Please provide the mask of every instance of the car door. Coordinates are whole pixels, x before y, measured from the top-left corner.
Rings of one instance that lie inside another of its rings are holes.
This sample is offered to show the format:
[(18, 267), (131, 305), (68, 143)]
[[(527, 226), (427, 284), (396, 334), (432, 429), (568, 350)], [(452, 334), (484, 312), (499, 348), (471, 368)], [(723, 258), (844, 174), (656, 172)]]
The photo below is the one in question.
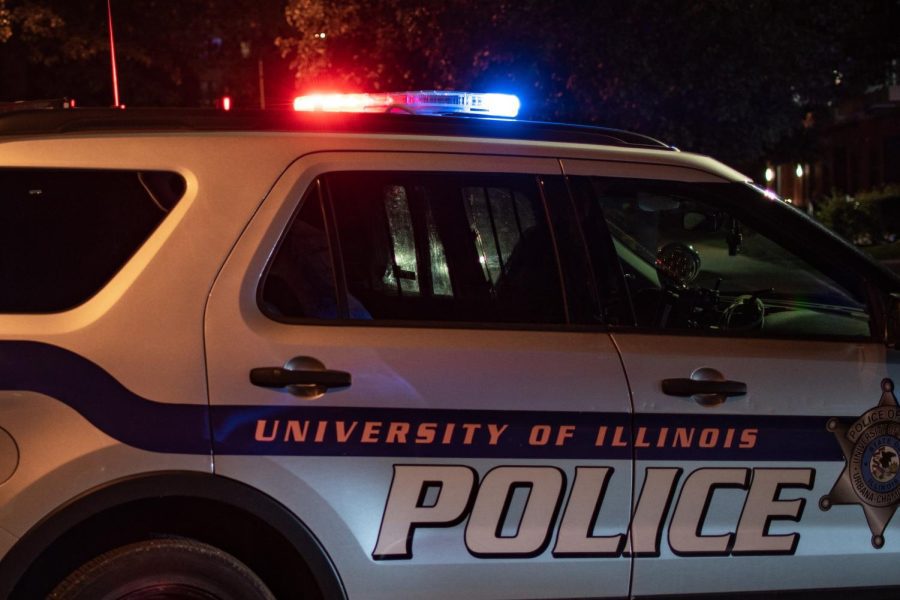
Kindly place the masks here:
[(696, 169), (633, 168), (623, 177), (616, 166), (592, 161), (568, 161), (563, 165), (584, 205), (602, 212), (604, 235), (611, 235), (634, 312), (634, 323), (613, 333), (629, 378), (635, 411), (635, 513), (629, 550), (635, 558), (632, 592), (636, 595), (854, 587), (896, 584), (900, 533), (890, 522), (900, 496), (898, 465), (900, 424), (893, 387), (897, 375), (896, 358), (881, 340), (880, 303), (873, 282), (883, 278), (876, 268), (793, 209), (745, 183), (725, 181)]
[(335, 152), (300, 157), (281, 177), (234, 249), (212, 290), (205, 322), (216, 473), (259, 488), (289, 508), (309, 528), (335, 566), (350, 598), (524, 598), (626, 596), (631, 562), (623, 553), (631, 497), (630, 402), (620, 359), (607, 333), (578, 327), (583, 314), (602, 310), (588, 280), (580, 236), (569, 235), (571, 205), (555, 159), (376, 152)]

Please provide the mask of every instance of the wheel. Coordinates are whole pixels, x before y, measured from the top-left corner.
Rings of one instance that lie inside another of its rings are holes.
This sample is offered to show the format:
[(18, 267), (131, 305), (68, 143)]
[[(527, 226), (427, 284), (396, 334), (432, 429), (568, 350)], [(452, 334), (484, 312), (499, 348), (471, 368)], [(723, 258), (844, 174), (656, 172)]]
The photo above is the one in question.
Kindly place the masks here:
[(261, 600), (275, 600), (266, 586), (248, 567), (231, 555), (215, 547), (193, 540), (181, 538), (166, 538), (143, 541), (116, 548), (97, 557), (78, 568), (62, 581), (48, 596), (49, 600)]

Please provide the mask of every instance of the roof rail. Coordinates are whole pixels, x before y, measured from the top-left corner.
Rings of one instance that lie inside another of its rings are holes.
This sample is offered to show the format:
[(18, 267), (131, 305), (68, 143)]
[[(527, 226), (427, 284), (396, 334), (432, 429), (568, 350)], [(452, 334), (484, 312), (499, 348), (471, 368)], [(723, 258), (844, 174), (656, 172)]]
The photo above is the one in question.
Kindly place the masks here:
[(139, 132), (144, 133), (186, 131), (257, 131), (432, 135), (443, 136), (494, 138), (575, 143), (674, 150), (671, 146), (650, 137), (631, 132), (590, 126), (461, 116), (441, 117), (384, 113), (306, 113), (289, 110), (240, 110), (224, 111), (209, 109), (159, 108), (78, 108), (58, 111), (38, 110), (28, 112), (24, 109), (12, 113), (0, 114), (0, 137), (54, 135), (106, 132)]
[(70, 109), (75, 107), (75, 99), (64, 98), (33, 100), (29, 100), (6, 102), (0, 102), (0, 113), (37, 110), (47, 110)]

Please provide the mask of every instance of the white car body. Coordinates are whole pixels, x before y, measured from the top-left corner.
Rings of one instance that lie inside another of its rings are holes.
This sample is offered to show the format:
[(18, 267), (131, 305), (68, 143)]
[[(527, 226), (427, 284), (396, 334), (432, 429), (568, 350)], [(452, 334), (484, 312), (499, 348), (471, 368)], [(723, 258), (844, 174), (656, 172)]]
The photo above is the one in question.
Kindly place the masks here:
[[(192, 507), (229, 505), (227, 516), (251, 514), (255, 496), (269, 500), (248, 526), (222, 521), (206, 541), (217, 542), (233, 527), (242, 539), (228, 549), (253, 567), (241, 550), (287, 570), (282, 556), (265, 557), (248, 532), (261, 523), (281, 536), (311, 571), (320, 595), (352, 598), (586, 598), (899, 586), (900, 533), (890, 520), (897, 500), (847, 501), (855, 456), (827, 427), (832, 416), (850, 424), (891, 395), (882, 380), (899, 378), (896, 355), (877, 334), (865, 339), (706, 335), (624, 326), (437, 325), (433, 323), (286, 322), (267, 315), (258, 302), (260, 283), (305, 193), (320, 178), (336, 172), (514, 174), (560, 179), (596, 177), (745, 187), (748, 178), (709, 158), (658, 147), (517, 138), (516, 129), (506, 135), (404, 131), (402, 121), (396, 130), (185, 130), (120, 126), (0, 134), (0, 166), (5, 169), (168, 171), (184, 178), (184, 194), (142, 245), (100, 289), (75, 308), (40, 314), (0, 313), (0, 590), (14, 598), (39, 587), (36, 572), (58, 548), (72, 549), (67, 531), (90, 539), (90, 525), (135, 506), (156, 516), (153, 533), (201, 537), (203, 530), (164, 529), (166, 512), (188, 497)], [(310, 397), (249, 383), (251, 368), (280, 367), (293, 356), (307, 356), (352, 375), (352, 385)], [(687, 377), (706, 366), (746, 383), (749, 391), (713, 407), (661, 392), (660, 380)], [(890, 402), (859, 429), (886, 422), (879, 435), (897, 439)], [(87, 548), (102, 550), (121, 541), (102, 527)], [(870, 318), (884, 324), (889, 302), (871, 297)], [(859, 274), (887, 297), (891, 279)], [(219, 498), (216, 480), (241, 491)], [(284, 590), (268, 574), (259, 574), (274, 590)], [(151, 506), (155, 497), (169, 499), (159, 511)]]

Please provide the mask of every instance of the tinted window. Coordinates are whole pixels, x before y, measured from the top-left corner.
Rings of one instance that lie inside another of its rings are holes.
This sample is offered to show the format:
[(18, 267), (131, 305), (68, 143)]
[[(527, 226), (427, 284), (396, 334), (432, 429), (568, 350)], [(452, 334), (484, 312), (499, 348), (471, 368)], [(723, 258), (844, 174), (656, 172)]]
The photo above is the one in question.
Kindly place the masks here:
[[(319, 182), (333, 212), (339, 271), (337, 288), (318, 284), (319, 278), (304, 274), (299, 254), (311, 255), (310, 242), (294, 239), (313, 235), (326, 242), (324, 222), (314, 226), (303, 214), (304, 208), (282, 244), (263, 287), (263, 300), (272, 301), (275, 286), (294, 289), (294, 297), (330, 295), (332, 291), (346, 284), (346, 317), (363, 320), (514, 323), (565, 323), (566, 314), (557, 257), (542, 198), (540, 181), (534, 176), (389, 172), (343, 172), (324, 175)], [(296, 300), (281, 300), (270, 314), (293, 318), (334, 318), (334, 310), (301, 308)], [(330, 278), (334, 276), (330, 254), (316, 250)], [(285, 285), (275, 283), (276, 279), (291, 280)]]
[(327, 235), (318, 181), (308, 192), (301, 203), (301, 207), (283, 239), (266, 276), (261, 297), (265, 310), (274, 316), (304, 318), (337, 318), (340, 312), (333, 268), (333, 260)]
[(144, 242), (184, 193), (185, 183), (182, 177), (174, 173), (82, 170), (0, 169), (0, 282), (0, 313), (41, 313), (65, 310), (83, 303), (103, 287)]
[(589, 185), (595, 205), (602, 211), (624, 274), (638, 326), (649, 328), (796, 337), (814, 336), (865, 337), (869, 335), (869, 315), (863, 298), (832, 276), (774, 240), (765, 230), (785, 225), (777, 222), (748, 224), (748, 217), (703, 193), (691, 191), (690, 185), (648, 181), (592, 178)]

